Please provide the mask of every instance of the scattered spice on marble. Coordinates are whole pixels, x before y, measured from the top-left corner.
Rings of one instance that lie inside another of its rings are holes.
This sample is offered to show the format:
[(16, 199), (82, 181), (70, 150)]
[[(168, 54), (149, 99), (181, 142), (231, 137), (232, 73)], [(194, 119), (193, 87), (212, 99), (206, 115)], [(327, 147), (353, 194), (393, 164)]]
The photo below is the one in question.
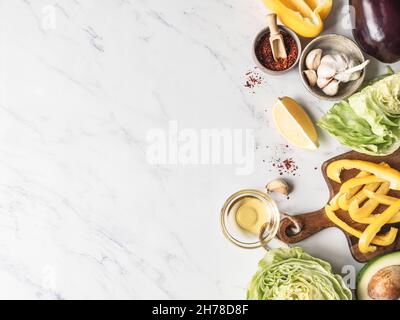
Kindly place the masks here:
[(253, 89), (257, 86), (262, 84), (264, 80), (261, 74), (257, 71), (257, 67), (256, 67), (252, 70), (250, 70), (246, 72), (245, 77), (245, 82), (244, 87), (248, 88), (249, 89)]
[(299, 176), (299, 168), (296, 162), (294, 157), (291, 156), (292, 151), (289, 145), (285, 144), (277, 144), (279, 145), (266, 146), (264, 147), (272, 152), (272, 156), (268, 157), (268, 159), (263, 159), (262, 162), (270, 164), (269, 172), (277, 172), (280, 176), (289, 175), (295, 176)]
[(298, 55), (298, 49), (297, 44), (294, 38), (286, 32), (282, 32), (283, 40), (286, 48), (287, 54), (287, 58), (283, 59), (279, 59), (275, 62), (273, 55), (272, 50), (269, 39), (271, 34), (267, 31), (260, 39), (256, 46), (256, 54), (257, 58), (261, 64), (270, 70), (277, 71), (281, 71), (285, 70), (289, 68), (296, 62)]
[(277, 170), (279, 175), (281, 176), (286, 175), (291, 175), (296, 176), (298, 173), (299, 168), (295, 161), (292, 157), (291, 157), (283, 159), (281, 158), (273, 158), (271, 161), (272, 167), (273, 167)]

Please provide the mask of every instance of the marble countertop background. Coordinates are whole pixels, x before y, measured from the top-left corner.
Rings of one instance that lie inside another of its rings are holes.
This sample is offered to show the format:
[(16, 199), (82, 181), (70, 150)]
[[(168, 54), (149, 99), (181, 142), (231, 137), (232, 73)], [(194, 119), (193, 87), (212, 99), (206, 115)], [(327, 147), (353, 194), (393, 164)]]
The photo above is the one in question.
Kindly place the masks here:
[[(282, 77), (261, 76), (263, 82), (252, 88), (245, 87), (248, 71), (256, 72), (251, 56), (252, 41), (256, 33), (265, 26), (266, 9), (260, 1), (218, 0), (0, 0), (0, 284), (0, 298), (45, 299), (241, 299), (245, 297), (246, 287), (265, 250), (243, 250), (232, 245), (222, 235), (219, 224), (219, 212), (225, 199), (233, 192), (248, 187), (260, 187), (280, 175), (273, 162), (290, 157), (298, 167), (295, 175), (283, 173), (295, 187), (289, 200), (276, 198), (282, 210), (294, 214), (316, 209), (324, 205), (328, 195), (319, 167), (323, 161), (346, 150), (320, 131), (321, 148), (314, 153), (288, 147), (272, 126), (269, 111), (277, 96), (290, 96), (300, 101), (315, 120), (331, 106), (309, 95), (300, 83), (298, 73), (294, 70)], [(168, 131), (173, 125), (199, 134), (205, 129), (253, 130), (255, 138), (254, 170), (244, 175), (237, 174), (234, 164), (151, 163), (148, 156), (149, 134)], [(345, 264), (360, 267), (352, 259), (344, 237), (340, 231), (331, 228), (301, 243), (310, 253), (331, 261), (338, 273)], [(343, 12), (344, 1), (335, 1), (334, 11), (328, 20), (325, 33), (336, 32), (351, 35)], [(369, 69), (369, 76), (377, 75), (383, 66), (374, 61)]]

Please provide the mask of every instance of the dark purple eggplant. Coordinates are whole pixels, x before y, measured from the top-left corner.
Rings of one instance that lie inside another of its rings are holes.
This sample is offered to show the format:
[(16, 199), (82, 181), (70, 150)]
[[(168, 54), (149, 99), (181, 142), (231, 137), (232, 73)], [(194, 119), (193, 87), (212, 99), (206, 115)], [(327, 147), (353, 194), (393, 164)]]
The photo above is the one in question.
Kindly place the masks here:
[(353, 34), (360, 47), (368, 54), (385, 63), (392, 63), (400, 61), (400, 0), (350, 0), (350, 5), (354, 7), (356, 18), (355, 17), (356, 25)]

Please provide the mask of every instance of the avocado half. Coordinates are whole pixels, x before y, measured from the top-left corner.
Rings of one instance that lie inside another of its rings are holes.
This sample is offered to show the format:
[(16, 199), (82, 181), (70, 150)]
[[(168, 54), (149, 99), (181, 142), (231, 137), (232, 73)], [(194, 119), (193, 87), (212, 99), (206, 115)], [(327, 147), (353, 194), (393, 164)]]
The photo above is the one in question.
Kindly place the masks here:
[(381, 256), (376, 258), (372, 260), (366, 265), (360, 271), (357, 276), (357, 300), (373, 300), (368, 293), (368, 286), (371, 280), (376, 273), (381, 270), (387, 267), (394, 266), (400, 266), (400, 251)]

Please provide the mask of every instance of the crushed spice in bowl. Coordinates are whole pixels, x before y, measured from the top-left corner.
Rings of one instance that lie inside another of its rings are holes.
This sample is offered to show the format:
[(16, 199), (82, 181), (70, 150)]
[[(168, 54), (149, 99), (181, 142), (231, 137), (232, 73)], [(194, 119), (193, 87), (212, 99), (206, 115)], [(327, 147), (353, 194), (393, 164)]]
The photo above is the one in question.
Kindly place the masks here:
[(254, 42), (254, 48), (253, 53), (254, 59), (258, 67), (265, 72), (271, 74), (280, 74), (293, 68), (297, 63), (300, 57), (301, 51), (301, 45), (297, 36), (290, 30), (282, 26), (278, 26), (280, 27), (287, 54), (287, 58), (276, 61), (274, 59), (269, 39), (270, 37), (270, 33), (269, 28), (262, 30), (257, 36)]

